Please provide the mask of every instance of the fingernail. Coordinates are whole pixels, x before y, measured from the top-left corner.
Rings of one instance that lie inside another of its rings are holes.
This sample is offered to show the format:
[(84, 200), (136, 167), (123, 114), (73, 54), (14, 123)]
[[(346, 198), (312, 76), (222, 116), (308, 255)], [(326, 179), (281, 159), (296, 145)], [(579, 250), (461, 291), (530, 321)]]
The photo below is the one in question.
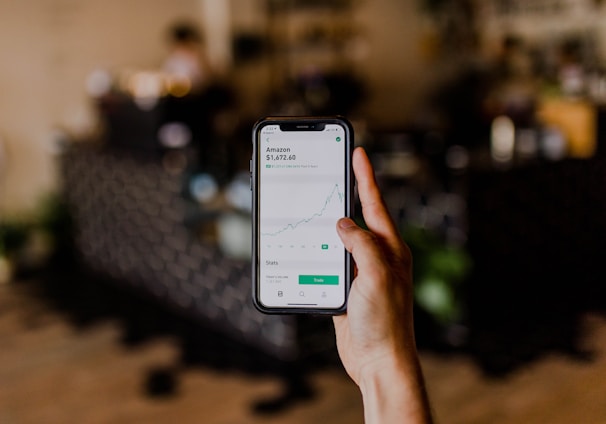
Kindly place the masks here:
[(348, 218), (343, 218), (338, 221), (339, 228), (347, 229), (355, 226), (356, 225), (354, 221), (352, 219)]

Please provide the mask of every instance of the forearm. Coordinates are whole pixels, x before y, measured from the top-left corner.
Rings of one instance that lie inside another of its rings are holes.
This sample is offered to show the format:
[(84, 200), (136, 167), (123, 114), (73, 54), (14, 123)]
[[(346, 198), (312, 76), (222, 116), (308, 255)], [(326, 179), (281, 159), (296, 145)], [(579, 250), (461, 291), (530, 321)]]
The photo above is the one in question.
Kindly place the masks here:
[(428, 424), (432, 422), (429, 404), (419, 363), (413, 359), (405, 363), (400, 361), (390, 360), (373, 370), (367, 372), (360, 382), (360, 388), (363, 398), (366, 424), (407, 423)]

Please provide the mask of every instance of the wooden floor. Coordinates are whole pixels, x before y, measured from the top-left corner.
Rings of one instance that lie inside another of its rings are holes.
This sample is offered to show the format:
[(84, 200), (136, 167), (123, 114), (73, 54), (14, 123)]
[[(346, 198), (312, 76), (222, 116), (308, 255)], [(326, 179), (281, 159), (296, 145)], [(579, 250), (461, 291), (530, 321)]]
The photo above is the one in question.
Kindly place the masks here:
[[(274, 415), (254, 415), (252, 407), (257, 401), (278, 395), (282, 388), (278, 378), (254, 376), (239, 373), (192, 367), (179, 374), (177, 390), (171, 397), (148, 397), (143, 389), (145, 377), (152, 370), (171, 366), (179, 352), (175, 342), (168, 337), (160, 337), (135, 348), (120, 343), (121, 324), (108, 319), (84, 330), (74, 327), (66, 317), (29, 293), (27, 284), (0, 285), (0, 424), (45, 423), (209, 423), (224, 424), (257, 423), (363, 423), (361, 399), (356, 386), (338, 369), (320, 371), (309, 377), (317, 393), (313, 398), (294, 405), (285, 411)], [(448, 357), (423, 354), (422, 361), (437, 423), (606, 423), (606, 320), (598, 316), (587, 316), (584, 321), (587, 335), (584, 342), (596, 354), (590, 362), (583, 362), (567, 357), (552, 355), (531, 363), (502, 379), (487, 379), (466, 357)]]

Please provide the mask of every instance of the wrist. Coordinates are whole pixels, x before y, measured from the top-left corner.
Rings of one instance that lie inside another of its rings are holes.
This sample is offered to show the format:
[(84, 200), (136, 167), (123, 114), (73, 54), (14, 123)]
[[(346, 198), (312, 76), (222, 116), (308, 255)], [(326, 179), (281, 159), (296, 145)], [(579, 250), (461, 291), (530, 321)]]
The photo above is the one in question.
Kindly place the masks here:
[(430, 423), (431, 419), (429, 406), (421, 369), (416, 355), (407, 355), (387, 354), (367, 365), (360, 372), (359, 385), (364, 404), (365, 416), (365, 423), (401, 422), (406, 418), (406, 422), (421, 423)]

